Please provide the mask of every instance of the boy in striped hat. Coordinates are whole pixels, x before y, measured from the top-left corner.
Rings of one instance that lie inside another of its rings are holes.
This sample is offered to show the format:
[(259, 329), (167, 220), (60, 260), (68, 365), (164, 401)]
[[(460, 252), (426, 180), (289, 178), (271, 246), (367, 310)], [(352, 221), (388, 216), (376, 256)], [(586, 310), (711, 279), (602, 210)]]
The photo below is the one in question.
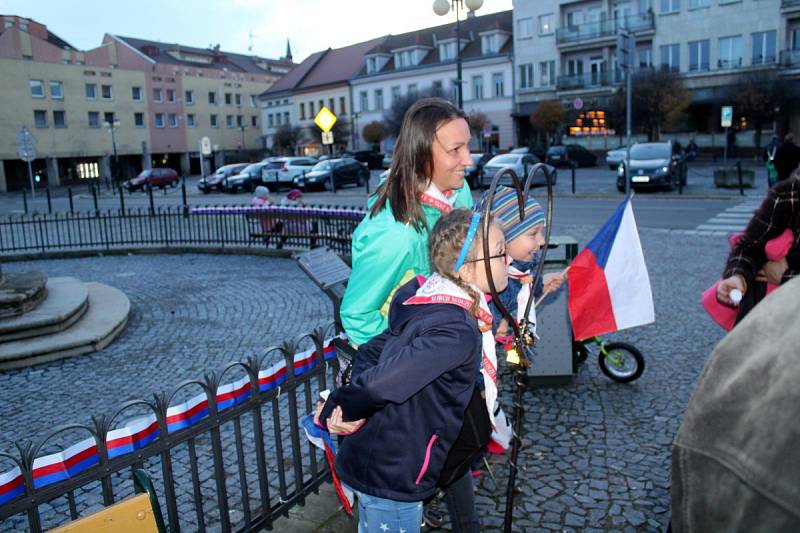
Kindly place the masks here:
[[(506, 243), (506, 252), (513, 260), (509, 268), (508, 288), (499, 294), (500, 299), (511, 315), (516, 316), (524, 311), (523, 306), (528, 302), (529, 286), (538, 263), (536, 253), (545, 244), (543, 232), (544, 228), (544, 213), (539, 203), (530, 196), (525, 199), (524, 219), (520, 221), (517, 195), (515, 189), (508, 187), (497, 187), (491, 212), (496, 222), (504, 232)], [(558, 290), (562, 285), (565, 277), (563, 273), (545, 274), (534, 292), (535, 297)], [(489, 305), (494, 317), (495, 336), (499, 343), (505, 344), (510, 331), (507, 323), (492, 301)], [(480, 210), (488, 199), (488, 192), (482, 196), (478, 209)]]

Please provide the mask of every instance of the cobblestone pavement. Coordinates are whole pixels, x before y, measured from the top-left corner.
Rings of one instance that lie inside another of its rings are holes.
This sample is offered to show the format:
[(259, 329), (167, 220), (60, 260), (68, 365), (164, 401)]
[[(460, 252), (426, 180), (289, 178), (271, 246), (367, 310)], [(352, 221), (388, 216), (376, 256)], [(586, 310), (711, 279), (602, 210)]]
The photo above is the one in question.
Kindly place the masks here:
[[(648, 367), (641, 378), (628, 386), (613, 383), (601, 373), (595, 360), (587, 360), (570, 385), (526, 392), (526, 410), (515, 522), (517, 531), (660, 531), (669, 519), (669, 450), (694, 383), (722, 331), (707, 318), (699, 303), (699, 295), (721, 273), (727, 245), (725, 240), (643, 228), (641, 235), (654, 293), (657, 323), (611, 336), (635, 344), (645, 355)], [(87, 421), (89, 414), (104, 412), (127, 399), (163, 389), (229, 361), (259, 352), (262, 347), (331, 320), (330, 304), (290, 261), (260, 257), (191, 254), (180, 256), (139, 255), (6, 264), (8, 270), (39, 268), (51, 275), (68, 275), (109, 283), (125, 291), (134, 305), (130, 323), (119, 339), (101, 352), (0, 375), (0, 449), (10, 450), (14, 439), (39, 433), (56, 424), (69, 421)], [(503, 457), (492, 459), (496, 483), (484, 472), (478, 483), (478, 506), (487, 530), (500, 529), (504, 509), (507, 468)], [(555, 233), (575, 236), (583, 245), (596, 229), (584, 226), (560, 226)], [(512, 377), (506, 369), (501, 375), (504, 403), (510, 406)]]

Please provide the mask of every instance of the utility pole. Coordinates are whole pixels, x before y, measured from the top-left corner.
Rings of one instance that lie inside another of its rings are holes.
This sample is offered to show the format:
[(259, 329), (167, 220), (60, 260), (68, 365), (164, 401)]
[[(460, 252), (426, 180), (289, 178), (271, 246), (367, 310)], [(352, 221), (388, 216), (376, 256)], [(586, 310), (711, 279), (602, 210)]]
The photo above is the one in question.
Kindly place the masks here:
[(625, 29), (620, 29), (617, 38), (617, 56), (619, 68), (621, 68), (625, 75), (626, 91), (626, 155), (624, 167), (625, 193), (627, 196), (630, 192), (630, 178), (631, 180), (630, 167), (631, 131), (632, 130), (631, 121), (632, 84), (633, 56), (635, 41), (634, 34)]

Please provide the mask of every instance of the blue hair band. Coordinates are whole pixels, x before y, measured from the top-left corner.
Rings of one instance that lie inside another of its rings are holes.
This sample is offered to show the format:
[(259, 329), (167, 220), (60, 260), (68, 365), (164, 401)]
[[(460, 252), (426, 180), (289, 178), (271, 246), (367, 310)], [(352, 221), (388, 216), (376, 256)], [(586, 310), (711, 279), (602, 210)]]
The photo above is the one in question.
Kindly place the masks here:
[(472, 219), (462, 247), (457, 261), (455, 265), (454, 271), (458, 271), (465, 261), (470, 248), (477, 232), (481, 216), (480, 212), (475, 212), (472, 217)]

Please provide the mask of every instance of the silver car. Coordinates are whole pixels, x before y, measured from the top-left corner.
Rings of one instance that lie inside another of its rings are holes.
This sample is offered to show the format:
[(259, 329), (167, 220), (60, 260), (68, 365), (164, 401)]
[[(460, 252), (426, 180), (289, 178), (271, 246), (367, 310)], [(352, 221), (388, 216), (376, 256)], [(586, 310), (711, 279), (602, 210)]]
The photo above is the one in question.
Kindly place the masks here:
[(302, 176), (304, 172), (309, 172), (313, 166), (318, 162), (314, 157), (280, 157), (269, 162), (262, 172), (262, 180), (269, 189), (274, 191), (278, 190), (282, 187), (287, 187), (292, 188), (295, 177)]
[(625, 159), (627, 151), (627, 147), (623, 145), (608, 151), (606, 155), (606, 162), (610, 170), (617, 170), (621, 162)]
[[(539, 162), (536, 156), (529, 154), (509, 153), (495, 156), (486, 163), (484, 167), (485, 178), (487, 183), (490, 183), (496, 173), (501, 170), (508, 168), (512, 169), (517, 175), (520, 180), (521, 185), (524, 185), (528, 173), (533, 165)], [(544, 174), (539, 171), (531, 184), (537, 186), (542, 186), (546, 185)], [(513, 186), (513, 182), (510, 176), (506, 175), (498, 182), (503, 185)], [(554, 167), (548, 165), (548, 169), (553, 177), (553, 184), (555, 185), (557, 181), (557, 173)]]

